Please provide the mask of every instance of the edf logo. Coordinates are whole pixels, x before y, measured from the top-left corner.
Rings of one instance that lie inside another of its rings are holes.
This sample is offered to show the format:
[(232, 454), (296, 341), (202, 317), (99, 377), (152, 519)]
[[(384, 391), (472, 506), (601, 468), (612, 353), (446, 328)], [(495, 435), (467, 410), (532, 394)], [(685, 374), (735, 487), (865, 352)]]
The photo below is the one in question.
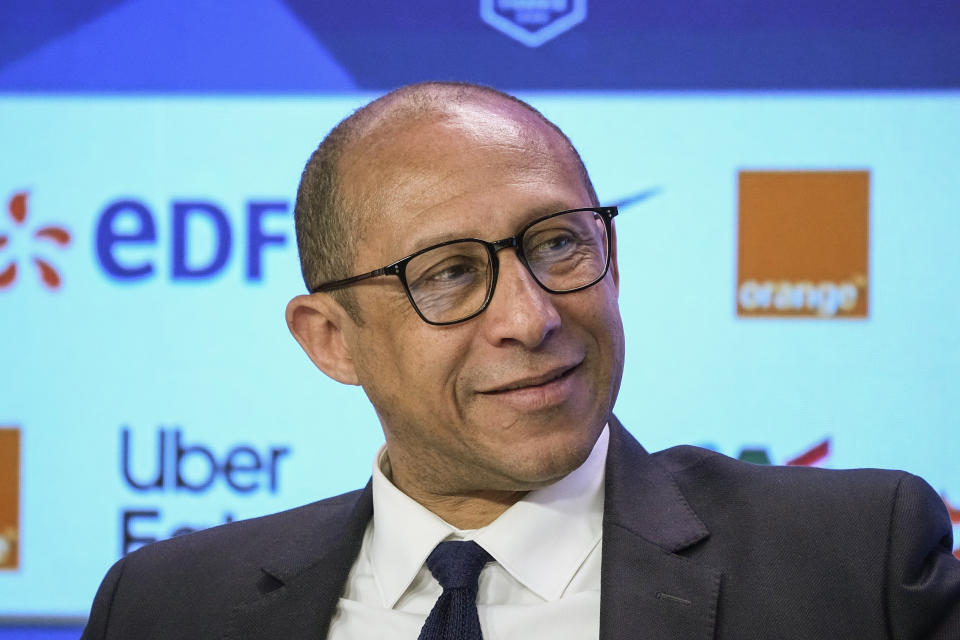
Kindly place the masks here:
[(287, 234), (280, 232), (270, 232), (266, 227), (268, 217), (288, 217), (289, 203), (281, 201), (250, 201), (246, 203), (243, 220), (239, 234), (234, 229), (230, 218), (222, 207), (209, 201), (195, 200), (176, 200), (171, 202), (167, 216), (158, 216), (143, 202), (133, 199), (123, 199), (107, 204), (97, 220), (94, 232), (96, 256), (101, 267), (106, 274), (117, 280), (139, 280), (153, 275), (157, 270), (159, 238), (158, 230), (168, 233), (170, 278), (176, 281), (205, 280), (221, 274), (238, 244), (244, 248), (244, 275), (247, 280), (256, 281), (263, 279), (263, 253), (267, 247), (283, 247), (287, 242)]
[(584, 21), (587, 15), (587, 0), (480, 0), (480, 16), (486, 23), (510, 37), (530, 47), (537, 47), (569, 30)]

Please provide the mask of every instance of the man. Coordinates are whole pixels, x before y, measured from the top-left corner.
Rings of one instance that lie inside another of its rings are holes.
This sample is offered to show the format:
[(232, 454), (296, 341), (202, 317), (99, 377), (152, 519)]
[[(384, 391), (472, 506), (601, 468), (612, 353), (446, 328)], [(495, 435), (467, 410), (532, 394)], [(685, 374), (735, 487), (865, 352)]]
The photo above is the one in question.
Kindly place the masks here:
[[(232, 524), (146, 547), (118, 562), (106, 577), (94, 604), (84, 638), (376, 638), (456, 637), (515, 638), (960, 638), (960, 563), (951, 554), (951, 527), (939, 499), (923, 481), (904, 473), (758, 467), (688, 446), (649, 455), (611, 415), (623, 368), (624, 338), (617, 302), (618, 274), (612, 208), (600, 207), (580, 158), (564, 135), (530, 106), (490, 89), (447, 82), (404, 87), (366, 106), (335, 128), (309, 161), (299, 189), (296, 210), (298, 242), (309, 295), (295, 297), (287, 308), (287, 325), (316, 366), (339, 382), (362, 385), (379, 416), (386, 440), (367, 488), (270, 517)], [(473, 573), (452, 587), (443, 549), (470, 550)], [(465, 634), (443, 635), (456, 611)]]

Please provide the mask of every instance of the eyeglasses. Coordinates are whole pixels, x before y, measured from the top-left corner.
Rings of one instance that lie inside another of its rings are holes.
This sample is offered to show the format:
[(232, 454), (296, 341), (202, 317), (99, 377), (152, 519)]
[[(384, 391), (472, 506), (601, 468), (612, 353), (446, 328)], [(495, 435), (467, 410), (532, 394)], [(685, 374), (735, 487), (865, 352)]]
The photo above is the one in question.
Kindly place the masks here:
[(583, 290), (599, 282), (608, 272), (611, 249), (611, 220), (619, 213), (615, 206), (567, 210), (535, 219), (514, 236), (493, 242), (470, 238), (452, 240), (427, 247), (386, 266), (364, 274), (322, 284), (310, 289), (311, 294), (343, 288), (373, 277), (394, 275), (398, 277), (414, 309), (423, 320), (432, 325), (450, 325), (473, 318), (485, 310), (493, 296), (499, 273), (498, 251), (514, 247), (518, 258), (541, 288), (550, 293), (561, 294)]

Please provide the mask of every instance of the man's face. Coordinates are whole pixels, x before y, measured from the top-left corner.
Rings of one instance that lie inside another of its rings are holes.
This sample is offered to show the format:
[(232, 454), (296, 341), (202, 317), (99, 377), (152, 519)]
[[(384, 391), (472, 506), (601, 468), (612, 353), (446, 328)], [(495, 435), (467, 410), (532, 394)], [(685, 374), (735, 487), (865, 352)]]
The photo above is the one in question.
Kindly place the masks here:
[[(421, 320), (407, 299), (397, 277), (375, 278), (353, 288), (363, 322), (343, 331), (358, 378), (382, 421), (395, 482), (408, 493), (462, 495), (481, 490), (522, 491), (545, 485), (565, 475), (585, 460), (609, 416), (620, 382), (623, 363), (623, 331), (618, 307), (615, 254), (607, 277), (589, 289), (569, 294), (549, 294), (537, 285), (510, 248), (499, 253), (500, 271), (494, 297), (483, 314), (460, 324), (434, 327)], [(592, 205), (574, 160), (560, 137), (525, 109), (497, 102), (491, 106), (460, 105), (441, 117), (409, 121), (374, 134), (347, 154), (341, 166), (341, 180), (348, 199), (364, 211), (355, 267), (357, 274), (374, 269), (435, 243), (469, 236), (492, 241), (513, 235), (532, 219), (557, 211)]]

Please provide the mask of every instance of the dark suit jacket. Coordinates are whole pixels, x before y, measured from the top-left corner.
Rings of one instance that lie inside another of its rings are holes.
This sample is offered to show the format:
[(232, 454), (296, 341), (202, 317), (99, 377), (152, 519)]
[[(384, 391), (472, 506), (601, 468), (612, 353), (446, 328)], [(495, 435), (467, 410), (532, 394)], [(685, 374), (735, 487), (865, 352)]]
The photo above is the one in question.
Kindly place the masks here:
[[(873, 470), (839, 471), (750, 465), (695, 447), (678, 447), (650, 455), (613, 418), (607, 466), (603, 532), (600, 636), (605, 639), (908, 639), (960, 640), (960, 562), (951, 554), (951, 526), (942, 503), (926, 483), (906, 473)], [(119, 561), (108, 573), (96, 597), (83, 639), (272, 638), (287, 640), (324, 637), (372, 511), (370, 484), (361, 490), (271, 516), (231, 524), (144, 547)]]

